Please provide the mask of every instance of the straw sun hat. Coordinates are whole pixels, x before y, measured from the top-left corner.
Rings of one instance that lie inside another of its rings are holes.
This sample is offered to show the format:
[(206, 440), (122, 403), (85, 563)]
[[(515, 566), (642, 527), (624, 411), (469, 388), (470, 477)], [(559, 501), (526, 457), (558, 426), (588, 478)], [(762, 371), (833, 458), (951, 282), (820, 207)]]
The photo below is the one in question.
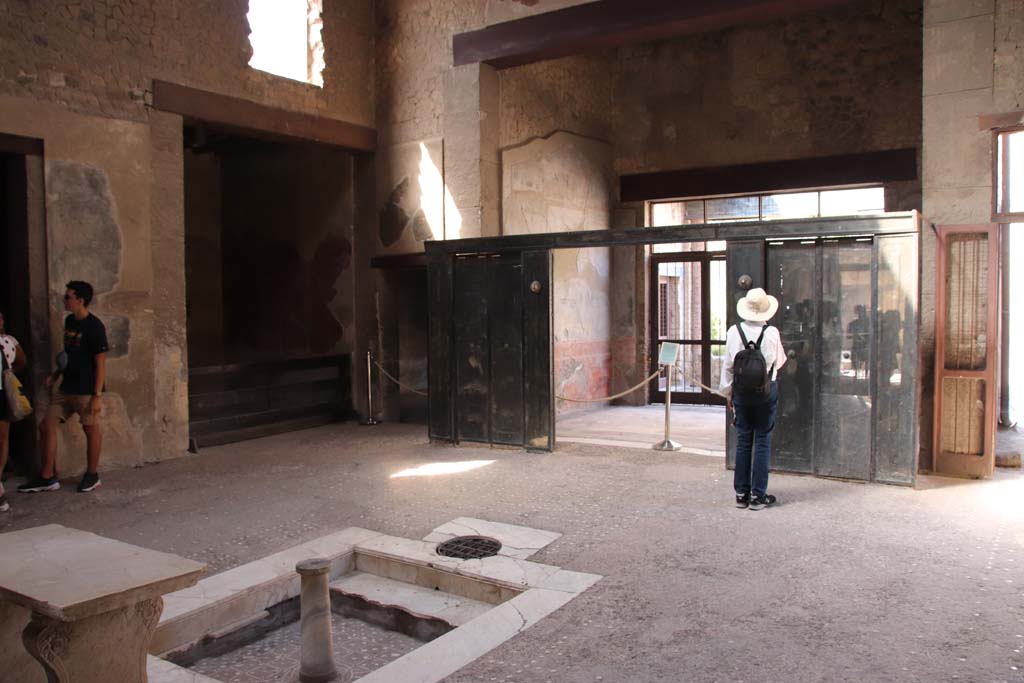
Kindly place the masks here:
[(761, 288), (755, 288), (748, 291), (744, 298), (740, 299), (737, 303), (737, 314), (745, 320), (753, 322), (765, 322), (772, 318), (778, 310), (779, 302), (776, 297), (769, 295)]

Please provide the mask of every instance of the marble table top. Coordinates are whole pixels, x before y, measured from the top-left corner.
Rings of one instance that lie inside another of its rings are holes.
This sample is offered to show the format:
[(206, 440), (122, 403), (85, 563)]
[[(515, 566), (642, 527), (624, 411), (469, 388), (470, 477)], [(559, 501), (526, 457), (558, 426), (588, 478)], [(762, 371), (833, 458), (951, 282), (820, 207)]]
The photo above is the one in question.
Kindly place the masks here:
[(56, 524), (51, 524), (18, 531), (0, 534), (0, 599), (7, 599), (42, 615), (63, 621), (72, 621), (120, 608), (196, 584), (206, 565), (174, 555), (151, 550)]

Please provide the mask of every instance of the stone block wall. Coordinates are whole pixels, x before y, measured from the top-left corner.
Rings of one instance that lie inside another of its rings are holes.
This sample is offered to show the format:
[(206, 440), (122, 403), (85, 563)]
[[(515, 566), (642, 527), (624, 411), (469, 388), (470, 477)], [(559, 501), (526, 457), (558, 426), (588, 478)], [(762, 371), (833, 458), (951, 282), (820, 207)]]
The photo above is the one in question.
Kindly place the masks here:
[[(19, 98), (0, 97), (0, 120), (7, 133), (45, 140), (45, 229), (47, 237), (49, 338), (55, 351), (59, 350), (64, 314), (61, 298), (67, 281), (78, 278), (93, 283), (96, 294), (91, 310), (106, 323), (110, 344), (104, 412), (105, 437), (103, 466), (110, 467), (133, 465), (181, 454), (187, 444), (187, 401), (184, 332), (184, 247), (181, 222), (182, 162), (180, 117), (156, 114), (150, 124), (78, 115)], [(65, 430), (57, 468), (65, 475), (84, 470), (84, 440), (79, 429)], [(54, 359), (30, 359), (51, 369)]]
[[(103, 468), (134, 465), (185, 454), (188, 434), (185, 292), (184, 175), (182, 118), (149, 107), (153, 79), (170, 81), (287, 110), (322, 115), (363, 125), (374, 125), (374, 0), (326, 3), (323, 25), (326, 64), (323, 89), (250, 69), (246, 0), (98, 0), (91, 2), (0, 0), (0, 133), (42, 140), (44, 151), (45, 207), (34, 221), (45, 226), (49, 271), (47, 292), (32, 292), (32, 298), (47, 301), (50, 339), (60, 340), (64, 283), (73, 278), (91, 281), (98, 289), (93, 311), (106, 322), (110, 339)], [(84, 469), (84, 443), (79, 428), (64, 429), (58, 460), (60, 474), (71, 475)], [(351, 311), (351, 290), (331, 305)], [(36, 358), (36, 372), (51, 367), (53, 358)]]
[(144, 94), (156, 78), (293, 110), (319, 113), (363, 125), (373, 125), (373, 0), (324, 3), (323, 29), (326, 65), (323, 89), (248, 68), (250, 53), (247, 0), (198, 1), (194, 0), (97, 0), (92, 2), (3, 0), (0, 5), (0, 93), (48, 102), (71, 111), (143, 122), (147, 117)]

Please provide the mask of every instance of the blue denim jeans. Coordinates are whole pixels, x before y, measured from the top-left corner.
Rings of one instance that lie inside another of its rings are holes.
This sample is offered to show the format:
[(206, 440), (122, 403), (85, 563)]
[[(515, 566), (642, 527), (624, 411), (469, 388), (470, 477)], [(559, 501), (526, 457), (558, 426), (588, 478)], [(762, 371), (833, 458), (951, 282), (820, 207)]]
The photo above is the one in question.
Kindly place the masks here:
[(779, 392), (777, 381), (771, 382), (769, 395), (762, 401), (757, 403), (744, 403), (734, 402), (735, 423), (737, 434), (736, 458), (734, 477), (734, 488), (738, 495), (750, 494), (755, 497), (763, 495), (767, 492), (772, 435), (774, 427)]

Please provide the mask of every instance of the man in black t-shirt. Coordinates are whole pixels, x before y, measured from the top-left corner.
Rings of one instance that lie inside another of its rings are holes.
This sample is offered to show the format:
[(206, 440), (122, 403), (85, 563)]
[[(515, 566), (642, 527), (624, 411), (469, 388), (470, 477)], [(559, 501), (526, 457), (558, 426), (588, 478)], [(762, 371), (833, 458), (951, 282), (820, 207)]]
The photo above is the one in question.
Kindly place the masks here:
[(78, 492), (92, 491), (99, 486), (98, 467), (102, 443), (102, 436), (98, 419), (102, 406), (101, 400), (105, 379), (105, 359), (108, 346), (105, 328), (102, 322), (87, 310), (93, 296), (93, 288), (88, 282), (70, 281), (63, 298), (65, 310), (69, 312), (64, 325), (64, 351), (58, 358), (58, 371), (47, 380), (48, 387), (59, 374), (63, 379), (54, 393), (45, 417), (40, 424), (42, 451), (42, 468), (39, 477), (19, 487), (20, 492), (54, 491), (60, 488), (55, 469), (57, 423), (65, 421), (73, 415), (78, 414), (87, 439), (87, 469), (78, 486)]

